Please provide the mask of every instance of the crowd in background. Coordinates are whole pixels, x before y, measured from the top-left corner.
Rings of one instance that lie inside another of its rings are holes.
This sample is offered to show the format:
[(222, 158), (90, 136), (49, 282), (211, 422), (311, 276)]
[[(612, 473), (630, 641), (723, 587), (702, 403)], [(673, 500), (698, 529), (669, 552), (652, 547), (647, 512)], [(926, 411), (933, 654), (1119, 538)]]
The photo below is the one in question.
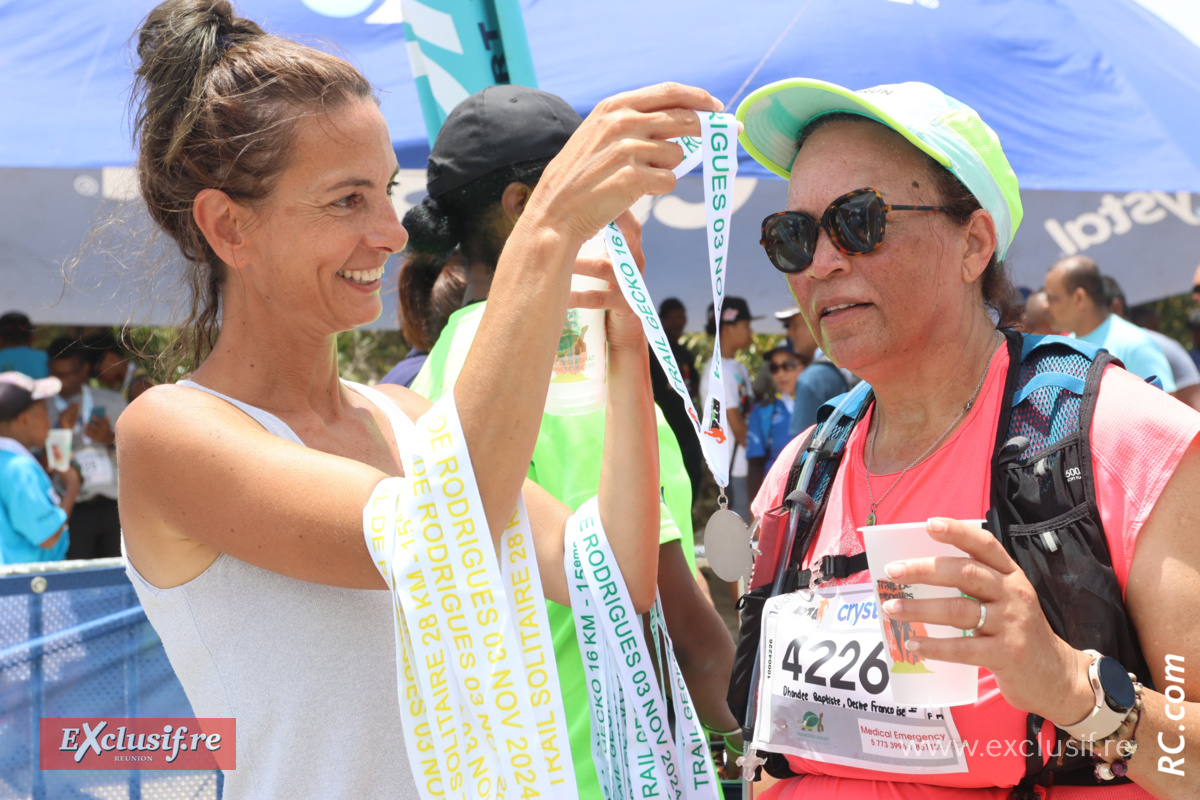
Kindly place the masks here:
[[(85, 337), (58, 336), (44, 350), (34, 347), (34, 329), (29, 317), (16, 311), (0, 316), (0, 564), (115, 557), (120, 555), (120, 525), (117, 506), (116, 422), (126, 407), (152, 384), (148, 374), (111, 333), (102, 332)], [(54, 430), (71, 432), (66, 437), (50, 438)], [(55, 465), (58, 455), (67, 466)]]
[[(153, 384), (149, 371), (130, 353), (132, 349), (107, 330), (81, 337), (57, 336), (43, 348), (34, 347), (35, 330), (27, 315), (14, 311), (0, 316), (0, 373), (20, 373), (33, 379), (56, 378), (62, 387), (44, 402), (50, 429), (71, 429), (73, 456), (70, 471), (50, 471), (43, 442), (27, 448), (49, 480), (53, 507), (68, 510), (69, 524), (51, 546), (55, 531), (22, 532), (17, 521), (31, 506), (46, 511), (41, 495), (33, 502), (22, 494), (30, 489), (7, 473), (0, 487), (0, 563), (110, 557), (120, 554), (116, 485), (115, 423), (126, 406)], [(720, 322), (727, 419), (735, 444), (727, 493), (731, 508), (748, 518), (748, 505), (785, 445), (816, 422), (821, 404), (852, 387), (858, 380), (824, 356), (796, 306), (773, 312), (782, 327), (782, 337), (751, 326), (765, 317), (752, 315), (744, 298), (726, 297)], [(1088, 257), (1072, 256), (1052, 265), (1041, 288), (1023, 289), (1025, 329), (1033, 334), (1069, 334), (1110, 349), (1135, 374), (1154, 380), (1182, 402), (1200, 410), (1200, 270), (1195, 274), (1187, 326), (1192, 339), (1190, 348), (1162, 332), (1153, 303), (1129, 308), (1120, 284)], [(399, 279), (402, 335), (409, 351), (381, 380), (410, 386), (451, 315), (462, 306), (468, 269), (458, 253), (420, 269), (401, 269)], [(682, 401), (671, 389), (656, 360), (651, 360), (655, 400), (677, 440), (691, 486), (696, 519), (705, 519), (716, 505), (716, 492)], [(659, 314), (685, 382), (697, 406), (704, 400), (709, 339), (686, 333), (689, 316), (683, 302), (671, 296), (660, 303)], [(12, 422), (0, 408), (0, 445), (10, 437), (3, 432)], [(709, 307), (705, 333), (711, 338), (717, 324)], [(72, 493), (73, 473), (81, 479)]]

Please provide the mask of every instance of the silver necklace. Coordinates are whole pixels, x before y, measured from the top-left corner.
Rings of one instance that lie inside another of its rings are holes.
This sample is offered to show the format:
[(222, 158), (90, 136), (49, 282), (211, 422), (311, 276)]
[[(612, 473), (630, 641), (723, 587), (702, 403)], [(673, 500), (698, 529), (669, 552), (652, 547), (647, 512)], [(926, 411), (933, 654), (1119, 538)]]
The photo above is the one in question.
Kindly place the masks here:
[(950, 424), (924, 452), (906, 466), (878, 500), (874, 499), (870, 476), (875, 447), (876, 436), (878, 431), (878, 422), (874, 419), (866, 465), (866, 484), (871, 505), (871, 509), (866, 520), (867, 527), (877, 525), (877, 508), (896, 487), (906, 473), (923, 460), (940, 444), (967, 414), (977, 399), (989, 371), (990, 361), (1004, 341), (1003, 334), (997, 331), (998, 341), (970, 398)]

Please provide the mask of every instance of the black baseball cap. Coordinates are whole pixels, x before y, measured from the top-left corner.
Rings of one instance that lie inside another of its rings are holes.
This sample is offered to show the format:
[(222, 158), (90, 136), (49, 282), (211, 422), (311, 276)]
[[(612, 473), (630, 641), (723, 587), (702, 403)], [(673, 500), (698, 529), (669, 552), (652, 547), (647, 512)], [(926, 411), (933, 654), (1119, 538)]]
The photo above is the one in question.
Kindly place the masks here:
[(61, 390), (61, 383), (58, 378), (52, 377), (36, 380), (20, 372), (11, 371), (0, 373), (0, 423), (14, 419), (31, 406), (34, 402), (57, 395)]
[(446, 118), (433, 144), (427, 167), (427, 191), (436, 198), (497, 170), (517, 164), (552, 158), (558, 154), (583, 120), (563, 98), (540, 90), (520, 85), (494, 85), (475, 93), (458, 104)]
[(0, 315), (0, 336), (9, 339), (21, 339), (32, 335), (32, 323), (28, 316), (20, 312), (13, 311)]
[(686, 314), (686, 309), (681, 300), (675, 297), (670, 297), (663, 300), (658, 311), (660, 317), (671, 311), (678, 310), (683, 310)]
[[(723, 299), (721, 318), (721, 324), (735, 324), (743, 320), (755, 320), (763, 318), (752, 316), (745, 299), (737, 296), (728, 296)], [(709, 335), (713, 335), (715, 331), (715, 325), (713, 307), (710, 303), (708, 310), (708, 320), (706, 328)]]

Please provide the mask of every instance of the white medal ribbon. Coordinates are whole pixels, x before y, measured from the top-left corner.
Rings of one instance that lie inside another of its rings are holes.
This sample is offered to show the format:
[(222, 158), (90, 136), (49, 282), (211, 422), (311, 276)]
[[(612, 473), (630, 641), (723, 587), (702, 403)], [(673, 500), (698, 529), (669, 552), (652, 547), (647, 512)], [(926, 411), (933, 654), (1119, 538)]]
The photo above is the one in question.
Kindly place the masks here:
[(716, 775), (706, 733), (700, 723), (680, 668), (674, 654), (674, 648), (661, 609), (660, 595), (651, 611), (652, 628), (655, 632), (657, 648), (658, 636), (662, 638), (664, 645), (659, 651), (659, 664), (666, 664), (672, 686), (672, 700), (675, 712), (676, 728), (676, 740), (679, 762), (683, 769), (683, 778), (689, 790), (684, 795), (690, 798), (717, 796), (718, 779)]
[(591, 700), (593, 752), (605, 797), (614, 800), (654, 797), (712, 800), (720, 795), (705, 736), (700, 726), (661, 617), (661, 603), (657, 599), (652, 618), (656, 637), (661, 634), (666, 644), (659, 652), (660, 664), (671, 683), (677, 730), (673, 734), (668, 724), (665, 697), (657, 679), (642, 628), (601, 523), (596, 497), (584, 504), (568, 522), (565, 538), (565, 566)]
[[(670, 140), (680, 145), (685, 154), (685, 159), (672, 171), (677, 178), (682, 177), (700, 164), (703, 158), (703, 139), (695, 137), (681, 137)], [(703, 119), (704, 113), (697, 112)]]
[(576, 786), (565, 717), (543, 593), (523, 500), (510, 520), (502, 539), (498, 565), (452, 394), (446, 395), (416, 423), (416, 436), (396, 437), (410, 442), (400, 450), (406, 477), (381, 481), (363, 513), (366, 542), (395, 598), (400, 707), (410, 762), (422, 798), (515, 798), (560, 796), (563, 788)]
[(414, 666), (415, 659), (411, 637), (407, 628), (393, 569), (398, 499), (404, 492), (405, 483), (399, 477), (380, 482), (364, 509), (364, 530), (369, 548), (376, 559), (377, 566), (392, 592), (396, 634), (396, 656), (398, 689), (402, 726), (411, 769), (419, 787), (422, 798), (446, 797), (440, 766), (441, 754), (433, 740)]
[(523, 498), (518, 498), (518, 505), (505, 529), (501, 545), (501, 568), (506, 595), (515, 624), (520, 655), (524, 668), (524, 674), (534, 712), (533, 717), (546, 766), (549, 784), (554, 791), (551, 796), (559, 796), (565, 788), (575, 789), (576, 783), (566, 719), (545, 598), (534, 550), (532, 531)]
[(702, 162), (706, 213), (706, 231), (714, 312), (717, 323), (702, 417), (698, 415), (644, 281), (616, 224), (611, 222), (605, 229), (606, 248), (620, 287), (629, 305), (638, 314), (651, 349), (658, 359), (671, 386), (683, 401), (701, 445), (708, 466), (720, 488), (727, 486), (733, 443), (727, 422), (719, 343), (721, 314), (728, 272), (727, 256), (732, 214), (733, 186), (737, 171), (736, 143), (737, 123), (733, 114), (697, 112), (702, 127), (701, 148), (695, 148), (696, 139), (689, 137), (674, 140), (684, 148), (685, 160), (674, 171), (678, 178)]

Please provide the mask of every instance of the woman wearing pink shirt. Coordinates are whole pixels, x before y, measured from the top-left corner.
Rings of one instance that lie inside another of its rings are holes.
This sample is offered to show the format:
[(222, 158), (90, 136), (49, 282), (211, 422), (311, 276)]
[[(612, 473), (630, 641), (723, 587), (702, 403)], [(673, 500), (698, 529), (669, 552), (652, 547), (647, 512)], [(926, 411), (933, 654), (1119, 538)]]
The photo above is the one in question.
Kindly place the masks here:
[[(1200, 627), (1193, 622), (1200, 595), (1200, 540), (1192, 494), (1200, 483), (1200, 415), (1114, 365), (1102, 372), (1089, 439), (1093, 495), (1088, 495), (1132, 629), (1140, 685), (1127, 675), (1137, 666), (1077, 649), (1054, 632), (1030, 580), (993, 533), (960, 520), (981, 520), (993, 505), (991, 472), (1005, 401), (1005, 377), (1022, 341), (999, 332), (1016, 320), (1002, 261), (1022, 216), (1017, 182), (995, 135), (972, 110), (926, 84), (898, 84), (854, 92), (820, 81), (797, 79), (772, 84), (749, 96), (739, 109), (745, 148), (761, 163), (790, 180), (786, 210), (763, 221), (763, 246), (788, 283), (822, 351), (871, 385), (874, 400), (850, 436), (810, 548), (793, 556), (808, 570), (828, 556), (852, 556), (864, 551), (859, 526), (927, 520), (932, 538), (955, 545), (971, 557), (897, 561), (888, 574), (903, 583), (953, 586), (967, 596), (953, 600), (889, 600), (880, 611), (893, 623), (946, 625), (972, 633), (971, 637), (909, 640), (924, 658), (980, 666), (977, 703), (953, 707), (937, 732), (954, 741), (961, 758), (927, 769), (920, 760), (875, 762), (857, 737), (858, 705), (830, 703), (805, 726), (807, 755), (787, 754), (794, 776), (770, 789), (770, 798), (1003, 798), (1011, 796), (1088, 797), (1197, 797), (1200, 771), (1184, 768), (1198, 758), (1186, 720), (1200, 718), (1199, 693), (1180, 667), (1200, 660)], [(1069, 732), (1066, 744), (1092, 751), (1091, 763), (1035, 789), (1026, 783), (1029, 726), (1039, 718), (1048, 722), (1034, 734), (1052, 760), (1056, 728)], [(800, 436), (781, 454), (753, 505), (756, 517), (782, 506), (793, 461), (807, 436)], [(822, 592), (864, 584), (868, 573), (853, 572), (820, 585)], [(871, 719), (871, 730), (916, 723), (884, 714)], [(838, 715), (855, 716), (843, 729)]]

